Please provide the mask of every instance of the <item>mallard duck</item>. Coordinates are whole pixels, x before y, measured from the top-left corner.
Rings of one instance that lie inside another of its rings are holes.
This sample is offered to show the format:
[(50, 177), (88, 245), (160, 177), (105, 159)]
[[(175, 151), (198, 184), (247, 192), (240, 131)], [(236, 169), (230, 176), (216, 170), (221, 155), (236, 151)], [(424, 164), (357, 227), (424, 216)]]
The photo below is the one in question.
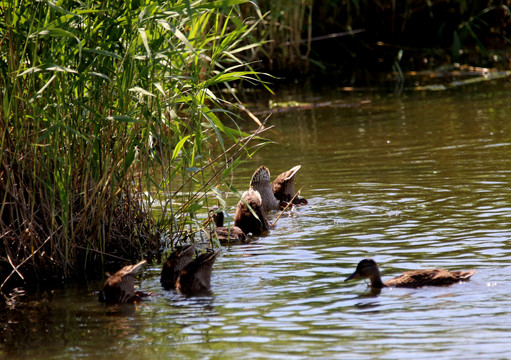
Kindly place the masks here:
[(276, 210), (281, 207), (281, 201), (276, 198), (273, 192), (272, 187), (270, 181), (270, 173), (268, 168), (264, 166), (260, 166), (254, 173), (251, 179), (250, 184), (250, 190), (254, 190), (258, 192), (261, 198), (263, 207), (265, 211)]
[[(272, 188), (275, 198), (279, 200), (281, 203), (284, 202), (288, 203), (292, 200), (295, 195), (294, 185), (294, 181), (296, 174), (301, 167), (301, 165), (298, 165), (287, 171), (282, 173), (274, 180), (272, 184)], [(308, 203), (306, 199), (298, 196), (296, 196), (293, 201), (293, 204), (298, 205), (304, 205)]]
[(104, 284), (103, 291), (100, 292), (98, 301), (110, 303), (119, 303), (134, 302), (140, 300), (141, 297), (150, 295), (142, 292), (136, 291), (134, 287), (135, 283), (136, 275), (146, 262), (145, 260), (144, 260), (136, 264), (123, 267), (123, 268), (107, 278)]
[(379, 269), (375, 261), (371, 259), (365, 259), (360, 261), (355, 272), (344, 281), (348, 281), (357, 278), (369, 278), (371, 282), (371, 287), (375, 288), (392, 287), (416, 288), (424, 286), (440, 286), (449, 285), (463, 281), (469, 280), (477, 271), (451, 271), (439, 269), (431, 269), (407, 271), (395, 278), (382, 282)]
[(210, 217), (214, 222), (216, 227), (211, 231), (211, 235), (217, 237), (220, 243), (225, 244), (225, 243), (229, 244), (238, 243), (244, 243), (248, 242), (247, 236), (245, 234), (242, 229), (236, 226), (224, 227), (224, 215), (223, 211), (219, 210), (215, 208), (215, 209), (210, 210)]
[(168, 258), (164, 262), (161, 274), (160, 281), (165, 290), (175, 289), (176, 283), (180, 273), (185, 267), (187, 265), (192, 262), (194, 251), (194, 244), (188, 244), (183, 246), (177, 247), (175, 251), (170, 254)]
[(176, 283), (176, 288), (178, 292), (187, 295), (193, 295), (210, 294), (212, 267), (220, 251), (209, 251), (198, 256), (191, 262), (187, 265), (184, 268), (180, 273)]
[[(270, 226), (267, 220), (263, 206), (261, 197), (258, 191), (249, 188), (242, 196), (242, 200), (238, 201), (234, 219), (234, 225), (238, 227), (246, 234), (258, 235), (269, 230)], [(245, 203), (247, 203), (257, 216), (257, 219), (250, 210)]]

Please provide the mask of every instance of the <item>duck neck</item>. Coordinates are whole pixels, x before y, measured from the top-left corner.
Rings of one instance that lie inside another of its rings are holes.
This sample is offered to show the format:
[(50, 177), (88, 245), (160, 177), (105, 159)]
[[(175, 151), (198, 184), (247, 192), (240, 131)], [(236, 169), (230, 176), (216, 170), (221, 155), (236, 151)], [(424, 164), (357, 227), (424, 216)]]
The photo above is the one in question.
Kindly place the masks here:
[(386, 286), (382, 281), (379, 271), (374, 275), (374, 276), (370, 278), (371, 283), (371, 287), (376, 288), (381, 288), (386, 287)]

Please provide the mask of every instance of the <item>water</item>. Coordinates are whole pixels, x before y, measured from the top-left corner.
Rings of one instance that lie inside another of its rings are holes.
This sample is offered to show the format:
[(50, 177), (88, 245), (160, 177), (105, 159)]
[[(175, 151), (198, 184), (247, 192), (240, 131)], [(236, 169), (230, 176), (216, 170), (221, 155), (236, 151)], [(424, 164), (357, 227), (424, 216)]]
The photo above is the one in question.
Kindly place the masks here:
[[(60, 359), (81, 358), (108, 359), (418, 359), (511, 359), (511, 309), (508, 295), (511, 284), (511, 195), (509, 178), (511, 170), (511, 85), (500, 83), (493, 87), (423, 94), (383, 95), (376, 93), (349, 94), (333, 91), (326, 93), (279, 93), (279, 100), (339, 101), (352, 105), (274, 114), (269, 122), (277, 127), (267, 135), (279, 144), (267, 146), (237, 172), (235, 187), (245, 189), (252, 173), (261, 163), (269, 166), (273, 177), (297, 164), (302, 165), (295, 184), (310, 203), (280, 218), (275, 229), (248, 245), (227, 247), (214, 265), (212, 297), (187, 298), (159, 288), (160, 265), (150, 265), (144, 272), (140, 287), (160, 294), (141, 304), (109, 307), (97, 302), (99, 283), (50, 291), (34, 296), (19, 296), (5, 305), (0, 318), (0, 358)], [(472, 281), (447, 287), (414, 289), (383, 289), (380, 294), (372, 294), (364, 281), (343, 282), (361, 259), (371, 257), (379, 263), (384, 280), (407, 270), (440, 267), (452, 270), (477, 269)]]

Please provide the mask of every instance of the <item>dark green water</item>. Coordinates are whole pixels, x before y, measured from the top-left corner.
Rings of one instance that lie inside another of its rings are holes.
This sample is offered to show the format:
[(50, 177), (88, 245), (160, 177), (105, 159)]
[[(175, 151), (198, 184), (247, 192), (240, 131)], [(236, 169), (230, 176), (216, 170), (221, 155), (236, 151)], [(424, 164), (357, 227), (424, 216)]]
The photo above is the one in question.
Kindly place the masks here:
[[(246, 189), (252, 172), (262, 163), (270, 168), (273, 177), (297, 164), (302, 164), (295, 185), (310, 202), (279, 220), (275, 229), (248, 245), (225, 248), (214, 266), (212, 297), (186, 298), (159, 288), (159, 265), (149, 266), (142, 276), (141, 287), (160, 294), (136, 306), (107, 307), (97, 302), (96, 291), (101, 284), (91, 284), (88, 288), (57, 290), (34, 297), (22, 295), (2, 306), (0, 358), (63, 359), (79, 358), (110, 359), (427, 359), (499, 359), (511, 358), (511, 309), (509, 297), (511, 279), (511, 86), (500, 82), (493, 87), (476, 88), (447, 92), (406, 94), (399, 97), (374, 93), (278, 93), (277, 100), (325, 101), (332, 100), (353, 104), (366, 99), (370, 102), (360, 106), (316, 108), (312, 110), (274, 114), (269, 121), (277, 127), (268, 135), (279, 144), (267, 146), (237, 172), (236, 188)], [(439, 267), (453, 270), (472, 269), (479, 271), (470, 282), (441, 288), (403, 289), (384, 289), (379, 296), (372, 296), (363, 281), (344, 283), (344, 279), (353, 272), (359, 260), (372, 256), (381, 266), (384, 279), (406, 270)]]

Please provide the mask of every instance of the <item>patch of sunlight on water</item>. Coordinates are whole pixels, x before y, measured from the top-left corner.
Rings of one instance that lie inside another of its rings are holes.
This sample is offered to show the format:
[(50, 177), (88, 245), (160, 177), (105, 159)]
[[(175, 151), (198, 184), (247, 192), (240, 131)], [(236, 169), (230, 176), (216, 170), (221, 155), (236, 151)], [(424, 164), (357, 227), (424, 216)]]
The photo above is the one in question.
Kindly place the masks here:
[[(296, 164), (302, 165), (295, 184), (310, 203), (283, 216), (271, 232), (247, 245), (226, 247), (213, 268), (213, 296), (190, 299), (160, 288), (158, 263), (146, 268), (140, 287), (160, 294), (137, 306), (106, 307), (97, 302), (95, 292), (101, 284), (91, 284), (86, 288), (71, 288), (21, 298), (0, 312), (0, 357), (42, 359), (90, 358), (99, 359), (209, 359), (349, 359), (430, 359), (482, 359), (509, 358), (511, 311), (509, 305), (509, 288), (511, 284), (511, 195), (508, 178), (511, 172), (511, 123), (510, 90), (506, 88), (483, 92), (463, 92), (406, 95), (399, 98), (365, 95), (348, 101), (371, 99), (370, 103), (355, 107), (314, 109), (310, 111), (274, 114), (270, 121), (277, 126), (270, 135), (278, 144), (266, 147), (239, 171), (235, 187), (245, 189), (252, 173), (261, 163), (270, 167), (272, 177)], [(412, 289), (383, 289), (378, 295), (370, 291), (364, 281), (344, 283), (361, 259), (371, 257), (379, 263), (385, 280), (407, 270), (438, 267), (455, 270), (475, 269), (478, 273), (468, 282), (447, 287)]]

